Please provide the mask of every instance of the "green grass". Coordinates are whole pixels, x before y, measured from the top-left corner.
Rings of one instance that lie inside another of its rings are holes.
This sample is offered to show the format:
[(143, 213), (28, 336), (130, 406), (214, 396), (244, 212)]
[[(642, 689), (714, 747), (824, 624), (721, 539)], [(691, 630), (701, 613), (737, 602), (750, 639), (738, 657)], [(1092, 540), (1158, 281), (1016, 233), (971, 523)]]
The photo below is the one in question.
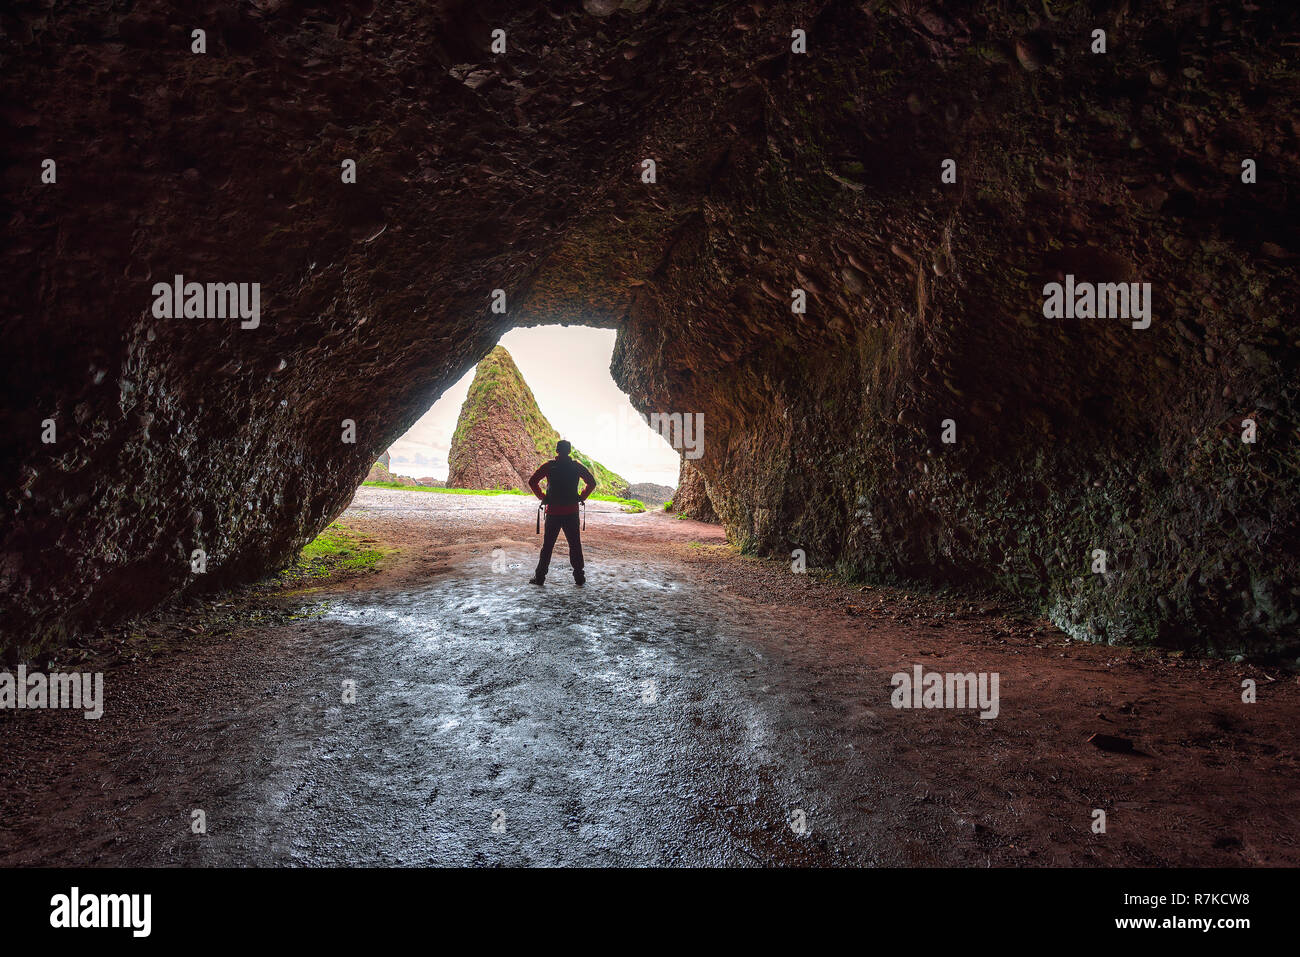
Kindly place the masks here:
[(356, 573), (374, 571), (385, 555), (391, 550), (362, 541), (362, 536), (341, 522), (336, 521), (327, 526), (315, 539), (303, 547), (294, 563), (280, 573), (279, 578), (284, 584), (300, 584), (310, 580), (326, 578), (339, 573)]
[[(408, 486), (397, 483), (363, 482), (364, 487), (388, 488), (400, 490), (463, 495), (508, 495), (531, 496), (532, 492), (526, 492), (516, 488), (507, 490), (446, 488), (441, 487)], [(615, 503), (625, 507), (626, 511), (633, 513), (643, 512), (647, 510), (643, 502), (633, 499), (622, 498), (605, 494), (593, 493), (588, 499)]]
[(383, 554), (378, 550), (363, 548), (352, 531), (337, 521), (329, 525), (311, 542), (304, 546), (299, 557), (301, 561), (310, 562), (319, 558), (341, 558), (345, 567), (354, 568), (372, 567)]

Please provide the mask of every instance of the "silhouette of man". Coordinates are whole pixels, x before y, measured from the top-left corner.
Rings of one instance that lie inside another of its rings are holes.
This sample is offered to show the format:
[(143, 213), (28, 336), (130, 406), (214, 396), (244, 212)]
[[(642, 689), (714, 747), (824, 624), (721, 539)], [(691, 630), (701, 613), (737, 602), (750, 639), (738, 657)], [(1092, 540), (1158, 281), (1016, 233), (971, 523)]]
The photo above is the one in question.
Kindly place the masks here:
[[(558, 533), (563, 530), (568, 543), (570, 560), (576, 586), (585, 584), (584, 564), (580, 536), (579, 503), (584, 502), (596, 486), (596, 479), (584, 465), (570, 458), (571, 443), (561, 439), (556, 446), (556, 458), (542, 464), (528, 481), (535, 496), (547, 504), (543, 543), (538, 565), (530, 583), (543, 586)], [(539, 485), (542, 479), (547, 479), (547, 489), (544, 495)], [(577, 491), (579, 477), (585, 483), (582, 492)]]

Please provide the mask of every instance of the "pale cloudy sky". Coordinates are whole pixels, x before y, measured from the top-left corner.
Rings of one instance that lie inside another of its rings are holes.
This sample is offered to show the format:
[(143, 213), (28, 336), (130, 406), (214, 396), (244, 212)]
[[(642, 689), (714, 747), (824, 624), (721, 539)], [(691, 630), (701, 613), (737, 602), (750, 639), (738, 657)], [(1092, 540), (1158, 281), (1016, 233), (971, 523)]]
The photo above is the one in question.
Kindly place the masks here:
[[(548, 326), (510, 330), (499, 342), (511, 355), (550, 423), (580, 450), (632, 482), (649, 482), (676, 487), (680, 456), (644, 422), (608, 374), (616, 336), (615, 330), (576, 326)], [(392, 470), (397, 474), (446, 479), (451, 436), (474, 374), (472, 369), (454, 385), (390, 448)]]

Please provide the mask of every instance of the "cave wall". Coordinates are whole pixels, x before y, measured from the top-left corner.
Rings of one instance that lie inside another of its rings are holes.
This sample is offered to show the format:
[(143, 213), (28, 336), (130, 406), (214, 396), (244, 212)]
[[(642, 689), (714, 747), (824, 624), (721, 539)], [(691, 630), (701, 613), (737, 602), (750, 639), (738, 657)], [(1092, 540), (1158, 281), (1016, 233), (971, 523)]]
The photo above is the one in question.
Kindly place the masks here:
[[(699, 468), (732, 538), (759, 553), (805, 548), (810, 561), (862, 575), (987, 583), (1041, 608), (1078, 636), (1230, 651), (1287, 647), (1297, 630), (1295, 318), (1296, 22), (1291, 11), (1206, 5), (1055, 4), (1020, 11), (972, 3), (678, 3), (643, 0), (327, 5), (270, 1), (253, 4), (15, 5), (3, 15), (3, 134), (7, 227), (0, 309), (7, 355), (0, 457), (6, 500), (0, 527), (0, 625), (7, 654), (28, 654), (185, 590), (246, 580), (276, 568), (344, 507), (374, 459), (512, 326), (562, 318), (620, 326), (613, 373), (643, 411), (702, 412), (707, 436)], [(1041, 285), (1063, 274), (1153, 283), (1154, 321), (1142, 331), (1113, 320), (1044, 320)], [(219, 319), (155, 319), (151, 287), (179, 273), (199, 282), (260, 282), (261, 326)], [(790, 314), (791, 287), (808, 290), (807, 315)], [(1241, 158), (1258, 160), (1259, 183), (1240, 183)], [(1238, 441), (1244, 416), (1259, 421), (1258, 443)], [(794, 25), (808, 31), (808, 54), (789, 51)], [(1088, 572), (1092, 549), (1108, 550), (1107, 574)], [(1107, 29), (1108, 53), (1087, 51), (1094, 27)], [(939, 183), (942, 159), (957, 159), (957, 184)], [(190, 53), (193, 28), (207, 29), (207, 54)], [(42, 159), (57, 160), (57, 184), (40, 183)], [(343, 159), (357, 160), (357, 183), (340, 182)], [(657, 183), (640, 181), (644, 157), (657, 160)], [(190, 553), (206, 550), (207, 573), (191, 573)], [(945, 418), (956, 421), (957, 444), (939, 441)], [(490, 311), (495, 288), (507, 291), (508, 312)], [(507, 33), (505, 55), (489, 50), (495, 28)], [(343, 419), (356, 421), (356, 443), (341, 442)], [(41, 443), (44, 419), (56, 421), (58, 440)]]
[(720, 520), (709, 496), (706, 479), (703, 473), (694, 467), (684, 455), (680, 463), (678, 484), (672, 499), (672, 511), (683, 517), (716, 524)]
[[(0, 643), (9, 655), (34, 653), (89, 627), (138, 612), (185, 588), (219, 587), (276, 569), (344, 507), (375, 458), (514, 324), (539, 320), (544, 305), (560, 305), (553, 281), (539, 281), (533, 314), (524, 308), (541, 265), (636, 168), (628, 149), (643, 122), (674, 101), (675, 70), (646, 85), (636, 63), (641, 15), (600, 5), (491, 3), (268, 3), (15, 4), (3, 13), (4, 183), (8, 208), (0, 309), (6, 360), (0, 462), (5, 498), (0, 527)], [(262, 314), (255, 330), (225, 318), (155, 319), (153, 285), (179, 274), (191, 282), (259, 282)], [(683, 54), (705, 43), (681, 9), (666, 9), (653, 20), (660, 33), (678, 32)], [(491, 53), (492, 30), (506, 29), (508, 53)], [(206, 29), (206, 54), (191, 52), (194, 28)], [(56, 160), (56, 183), (40, 182), (45, 158)], [(493, 289), (507, 292), (505, 314), (491, 311)], [(601, 292), (593, 285), (572, 291), (571, 305)], [(356, 160), (356, 183), (343, 183), (343, 160)], [(192, 573), (191, 555), (206, 551), (206, 573)], [(56, 422), (56, 442), (41, 442), (46, 419)], [(355, 422), (355, 443), (343, 442), (345, 418)]]
[[(973, 582), (1007, 591), (1078, 638), (1228, 652), (1295, 652), (1298, 640), (1296, 359), (1300, 336), (1295, 307), (1297, 78), (1295, 14), (1260, 10), (1246, 18), (1226, 7), (1165, 4), (1144, 16), (1125, 5), (1051, 5), (1055, 19), (1030, 12), (997, 15), (981, 5), (826, 9), (808, 38), (819, 58), (781, 57), (760, 71), (762, 95), (726, 112), (749, 133), (702, 199), (703, 214), (678, 238), (659, 280), (637, 290), (616, 361), (618, 378), (653, 409), (668, 404), (705, 410), (707, 441), (699, 467), (732, 539), (763, 554), (806, 550), (809, 562), (883, 579)], [(1070, 273), (1081, 281), (1150, 281), (1154, 316), (1145, 330), (1118, 319), (1044, 319), (1043, 286)], [(1108, 54), (1088, 51), (1093, 27), (1108, 30)], [(807, 315), (791, 314), (792, 288), (808, 290)], [(1257, 159), (1258, 183), (1242, 183), (1241, 159)], [(940, 162), (957, 159), (957, 183), (940, 183)], [(1244, 418), (1257, 422), (1257, 442), (1242, 442)], [(1093, 573), (1094, 549), (1106, 551), (1105, 573)], [(956, 443), (942, 442), (945, 419), (956, 425)]]

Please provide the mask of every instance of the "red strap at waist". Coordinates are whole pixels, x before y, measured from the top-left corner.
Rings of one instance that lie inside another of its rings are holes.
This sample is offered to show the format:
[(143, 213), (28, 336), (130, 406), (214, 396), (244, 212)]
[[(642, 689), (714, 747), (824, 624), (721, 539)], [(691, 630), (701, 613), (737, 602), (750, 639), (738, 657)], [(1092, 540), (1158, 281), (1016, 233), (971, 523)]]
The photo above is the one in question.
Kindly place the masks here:
[(545, 506), (547, 515), (554, 515), (558, 516), (579, 514), (579, 504), (563, 505), (549, 505)]

